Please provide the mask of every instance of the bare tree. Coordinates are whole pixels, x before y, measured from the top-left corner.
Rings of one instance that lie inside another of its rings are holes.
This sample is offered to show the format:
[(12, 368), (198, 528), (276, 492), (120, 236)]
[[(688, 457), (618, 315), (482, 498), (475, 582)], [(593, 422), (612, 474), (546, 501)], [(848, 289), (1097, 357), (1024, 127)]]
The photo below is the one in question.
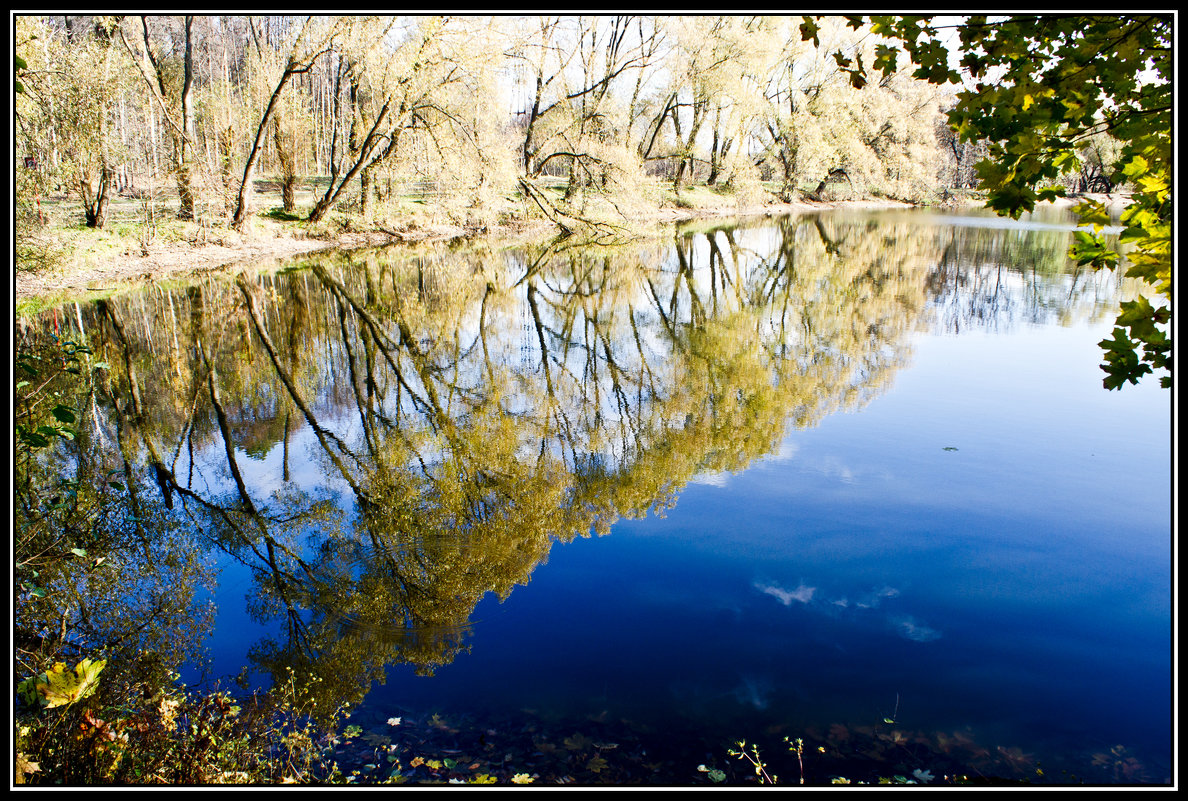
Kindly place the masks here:
[[(178, 219), (194, 220), (194, 193), (192, 184), (193, 138), (193, 115), (192, 102), (194, 71), (193, 66), (194, 16), (188, 15), (181, 19), (180, 83), (172, 77), (173, 70), (163, 51), (154, 52), (149, 16), (140, 16), (143, 51), (129, 41), (122, 25), (115, 29), (126, 50), (138, 66), (147, 85), (169, 128), (174, 154), (174, 169), (179, 199)], [(171, 53), (171, 61), (177, 61), (177, 53)]]
[(308, 73), (318, 58), (329, 51), (341, 24), (335, 20), (324, 30), (314, 30), (321, 27), (324, 19), (311, 17), (306, 18), (291, 48), (286, 62), (262, 115), (244, 167), (243, 177), (240, 183), (232, 222), (232, 226), (238, 230), (242, 229), (249, 215), (248, 194), (256, 162), (272, 116), (282, 92), (293, 76)]

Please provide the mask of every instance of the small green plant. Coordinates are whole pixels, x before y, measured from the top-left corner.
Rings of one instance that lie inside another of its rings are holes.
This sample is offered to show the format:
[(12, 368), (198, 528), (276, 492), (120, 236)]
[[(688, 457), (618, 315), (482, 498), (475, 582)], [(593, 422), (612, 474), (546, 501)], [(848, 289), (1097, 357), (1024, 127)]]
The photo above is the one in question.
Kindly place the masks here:
[[(857, 780), (835, 775), (829, 778), (830, 784), (837, 785), (859, 784), (900, 785), (928, 784), (937, 780), (931, 770), (916, 768), (908, 775), (877, 776), (867, 781)], [(753, 769), (761, 784), (778, 784), (778, 776), (768, 772), (768, 765), (762, 760), (758, 747), (741, 740), (732, 748), (727, 749), (727, 754), (731, 757), (747, 763)], [(805, 744), (803, 738), (784, 737), (784, 741), (788, 748), (789, 753), (795, 755), (799, 771), (799, 784), (807, 785), (804, 756)], [(704, 765), (699, 765), (697, 770), (707, 774), (710, 781), (717, 783), (725, 780), (725, 775), (720, 771), (713, 771)], [(961, 783), (964, 777), (954, 776), (945, 776), (945, 783)], [(818, 753), (825, 754), (827, 749), (823, 746), (816, 749)]]
[(16, 355), (15, 366), (18, 379), (15, 385), (17, 404), (14, 426), (18, 450), (27, 453), (32, 450), (47, 448), (58, 439), (73, 440), (78, 435), (73, 426), (77, 422), (78, 410), (62, 400), (62, 391), (51, 386), (63, 373), (81, 377), (84, 372), (82, 357), (93, 353), (89, 347), (72, 341), (55, 339), (56, 353), (46, 355), (30, 352), (20, 352)]
[(58, 471), (39, 468), (56, 447), (76, 441), (81, 399), (92, 385), (92, 372), (107, 365), (91, 360), (92, 350), (85, 345), (51, 335), (40, 347), (19, 347), (14, 360), (14, 482), (19, 513), (14, 528), (14, 567), (20, 591), (28, 598), (46, 598), (44, 571), (56, 564), (62, 564), (74, 558), (86, 558), (85, 538), (69, 523), (79, 515), (81, 482)]
[(752, 767), (761, 784), (776, 784), (778, 777), (768, 774), (765, 764), (762, 760), (757, 746), (752, 744), (749, 751), (745, 740), (739, 740), (734, 748), (727, 750), (728, 755), (742, 761), (749, 763)]
[(792, 740), (786, 736), (784, 739), (789, 746), (791, 752), (796, 754), (798, 762), (800, 775), (800, 784), (804, 786), (805, 782), (803, 756), (803, 739), (799, 738)]

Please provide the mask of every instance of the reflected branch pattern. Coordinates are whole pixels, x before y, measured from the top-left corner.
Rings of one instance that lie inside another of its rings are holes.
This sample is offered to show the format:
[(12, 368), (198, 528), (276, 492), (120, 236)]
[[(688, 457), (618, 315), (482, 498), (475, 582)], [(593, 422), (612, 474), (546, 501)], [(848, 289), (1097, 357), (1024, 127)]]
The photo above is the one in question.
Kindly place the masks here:
[[(1046, 240), (1030, 244), (1034, 269), (1008, 272), (996, 252), (1023, 246), (986, 233), (828, 216), (785, 219), (762, 225), (677, 229), (670, 238), (619, 246), (578, 246), (570, 239), (519, 251), (444, 249), (435, 254), (377, 251), (334, 255), (274, 274), (200, 280), (183, 292), (161, 287), (23, 323), (16, 332), (20, 349), (43, 349), (71, 317), (96, 359), (94, 389), (72, 403), (82, 414), (78, 438), (23, 464), (18, 487), (18, 526), (39, 526), (36, 510), (19, 498), (67, 471), (94, 494), (118, 492), (124, 515), (97, 527), (91, 553), (141, 552), (141, 570), (189, 604), (210, 576), (195, 563), (203, 555), (228, 554), (252, 570), (251, 615), (274, 626), (249, 652), (255, 668), (277, 676), (292, 667), (322, 709), (357, 702), (391, 665), (406, 664), (427, 675), (465, 651), (474, 608), (489, 593), (504, 600), (546, 560), (554, 544), (609, 531), (616, 520), (664, 513), (691, 479), (706, 472), (735, 471), (778, 448), (790, 427), (811, 427), (829, 413), (861, 406), (886, 389), (910, 358), (909, 333), (928, 323), (955, 329), (1052, 313), (1068, 319), (1109, 308), (1099, 279), (1047, 265)], [(82, 603), (72, 610), (40, 610), (42, 629), (53, 616), (86, 614)], [(87, 576), (66, 573), (52, 579), (88, 591)], [(974, 285), (973, 302), (954, 299)], [(165, 611), (148, 603), (137, 615)]]

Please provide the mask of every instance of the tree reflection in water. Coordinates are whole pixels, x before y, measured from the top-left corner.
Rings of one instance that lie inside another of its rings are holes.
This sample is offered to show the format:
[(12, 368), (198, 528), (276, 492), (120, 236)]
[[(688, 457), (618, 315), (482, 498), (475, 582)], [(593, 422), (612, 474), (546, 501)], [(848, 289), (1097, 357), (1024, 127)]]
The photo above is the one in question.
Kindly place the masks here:
[[(254, 578), (249, 612), (260, 621), (284, 621), (249, 652), (254, 667), (277, 677), (292, 667), (321, 709), (359, 701), (392, 664), (409, 664), (425, 675), (465, 650), (471, 613), (489, 591), (504, 600), (546, 560), (553, 543), (609, 531), (616, 519), (663, 511), (699, 472), (739, 470), (777, 447), (789, 426), (809, 427), (836, 410), (859, 407), (885, 389), (909, 358), (909, 334), (932, 318), (949, 327), (1007, 321), (1042, 309), (1068, 318), (1109, 309), (1100, 278), (1063, 274), (1063, 239), (1028, 243), (1036, 268), (1004, 278), (997, 259), (970, 260), (969, 254), (1001, 247), (1002, 231), (962, 231), (861, 218), (803, 216), (757, 226), (680, 229), (670, 238), (609, 249), (562, 241), (527, 250), (450, 249), (339, 254), (270, 275), (204, 279), (183, 291), (161, 287), (20, 324), (17, 343), (25, 352), (48, 346), (47, 331), (71, 317), (101, 367), (74, 402), (82, 421), (79, 438), (24, 466), (17, 500), (67, 473), (93, 495), (109, 493), (111, 476), (119, 474), (121, 515), (90, 516), (89, 553), (129, 567), (111, 588), (76, 567), (45, 577), (58, 591), (17, 608), (19, 632), (69, 627), (94, 646), (126, 640), (131, 627), (171, 664), (193, 658), (198, 635), (212, 624), (198, 611), (206, 553), (223, 552), (249, 567)], [(18, 502), (18, 528), (49, 524)], [(293, 467), (313, 464), (322, 481), (296, 481)], [(291, 443), (305, 429), (317, 446), (300, 453)]]

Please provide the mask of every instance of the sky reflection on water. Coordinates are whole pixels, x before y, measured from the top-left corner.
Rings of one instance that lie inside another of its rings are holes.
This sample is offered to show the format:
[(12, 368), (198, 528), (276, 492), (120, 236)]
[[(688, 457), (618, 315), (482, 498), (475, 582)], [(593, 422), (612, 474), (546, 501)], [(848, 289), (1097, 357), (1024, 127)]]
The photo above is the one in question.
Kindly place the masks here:
[[(140, 466), (140, 500), (161, 520), (196, 528), (224, 557), (208, 654), (213, 678), (248, 671), (259, 684), (289, 666), (323, 678), (327, 705), (351, 699), (379, 721), (415, 711), (615, 719), (722, 743), (776, 731), (795, 736), (872, 726), (887, 719), (936, 743), (965, 737), (1024, 766), (1033, 751), (1084, 769), (1096, 751), (1121, 744), (1141, 755), (1158, 782), (1171, 744), (1170, 396), (1153, 381), (1107, 393), (1098, 366), (1120, 290), (1107, 274), (1067, 270), (1067, 231), (1061, 219), (987, 227), (932, 213), (827, 214), (737, 227), (688, 228), (626, 249), (489, 254), (460, 251), (399, 261), (387, 254), (331, 257), (282, 274), (163, 291), (73, 313), (92, 320), (96, 354), (113, 366), (109, 392), (90, 412), (103, 442), (136, 441), (173, 457), (165, 474)], [(143, 384), (144, 414), (127, 418), (120, 393)]]
[(472, 653), (425, 681), (399, 672), (372, 700), (459, 708), (564, 706), (577, 717), (605, 712), (659, 721), (687, 718), (731, 738), (753, 736), (766, 727), (874, 723), (899, 704), (898, 722), (911, 729), (948, 731), (971, 727), (991, 744), (1047, 747), (1058, 759), (1116, 742), (1166, 760), (1171, 733), (1169, 399), (1152, 381), (1120, 392), (1103, 391), (1096, 343), (1109, 334), (1108, 321), (1064, 326), (1021, 323), (1006, 331), (921, 332), (913, 336), (911, 365), (895, 374), (893, 386), (858, 412), (829, 415), (813, 428), (789, 432), (777, 452), (740, 473), (706, 475), (688, 485), (667, 517), (617, 523), (609, 537), (558, 546), (529, 583), (501, 605), (490, 599), (476, 610)]

